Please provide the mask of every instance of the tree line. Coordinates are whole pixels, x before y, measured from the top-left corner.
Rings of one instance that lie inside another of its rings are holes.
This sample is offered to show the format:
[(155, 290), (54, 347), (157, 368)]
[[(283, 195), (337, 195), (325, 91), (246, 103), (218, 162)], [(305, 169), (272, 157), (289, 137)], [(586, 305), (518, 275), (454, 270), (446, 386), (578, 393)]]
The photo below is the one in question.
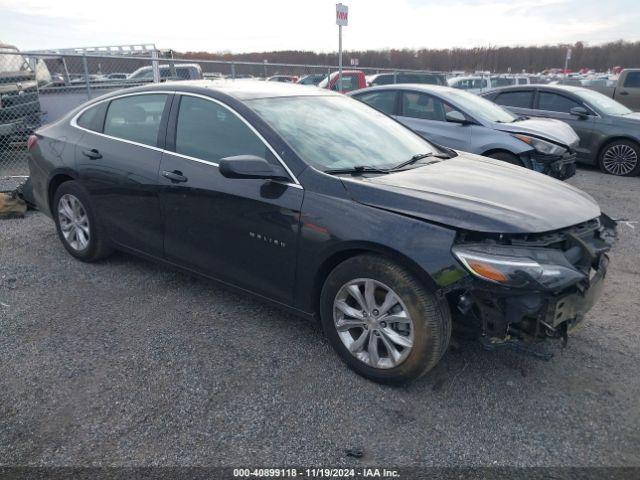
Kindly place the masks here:
[[(352, 50), (343, 52), (345, 65), (350, 65), (350, 59), (358, 59), (360, 67), (371, 67), (444, 71), (462, 70), (467, 71), (516, 72), (538, 72), (552, 68), (563, 68), (567, 49), (571, 47), (572, 53), (568, 68), (575, 71), (586, 68), (604, 71), (619, 66), (630, 68), (640, 66), (640, 42), (628, 42), (620, 41), (591, 46), (578, 42), (572, 45), (558, 45), (518, 47), (491, 47), (436, 49), (400, 49), (356, 51)], [(282, 63), (337, 65), (337, 53), (320, 53), (309, 51), (282, 51), (259, 52), (236, 54), (229, 52), (196, 52), (174, 53), (174, 58), (185, 58), (215, 60), (225, 60)]]

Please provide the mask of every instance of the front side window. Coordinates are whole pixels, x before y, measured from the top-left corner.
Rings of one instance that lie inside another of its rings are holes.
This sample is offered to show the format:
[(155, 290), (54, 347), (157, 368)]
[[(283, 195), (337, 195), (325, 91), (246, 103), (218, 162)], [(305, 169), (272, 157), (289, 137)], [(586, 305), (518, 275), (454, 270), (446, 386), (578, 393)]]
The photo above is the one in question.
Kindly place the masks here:
[(634, 72), (628, 72), (623, 86), (627, 88), (640, 88), (640, 72), (636, 71)]
[(494, 101), (499, 105), (514, 107), (519, 108), (531, 108), (532, 101), (533, 95), (533, 91), (512, 91), (508, 92), (500, 93)]
[(217, 163), (221, 159), (229, 156), (244, 155), (255, 155), (274, 162), (275, 160), (266, 146), (258, 136), (241, 120), (230, 110), (215, 102), (195, 97), (183, 96), (180, 102), (176, 132), (176, 152), (185, 155)]
[(395, 110), (396, 92), (391, 90), (386, 91), (382, 91), (366, 93), (355, 96), (355, 98), (389, 115), (393, 115)]
[(406, 117), (428, 120), (441, 121), (446, 121), (445, 116), (445, 104), (441, 100), (430, 95), (413, 92), (402, 92), (402, 115)]
[(539, 97), (539, 104), (538, 108), (541, 110), (565, 113), (569, 113), (572, 108), (581, 106), (580, 104), (565, 96), (549, 92), (540, 92)]
[(321, 95), (297, 97), (279, 97), (250, 100), (246, 102), (253, 109), (288, 143), (304, 161), (322, 170), (350, 168), (357, 166), (368, 166), (380, 168), (388, 168), (408, 160), (416, 154), (435, 152), (435, 148), (421, 137), (392, 119), (363, 103), (349, 97), (340, 95)]
[(156, 147), (160, 126), (160, 122), (167, 98), (167, 94), (149, 94), (124, 97), (111, 101), (107, 111), (103, 133), (116, 137)]

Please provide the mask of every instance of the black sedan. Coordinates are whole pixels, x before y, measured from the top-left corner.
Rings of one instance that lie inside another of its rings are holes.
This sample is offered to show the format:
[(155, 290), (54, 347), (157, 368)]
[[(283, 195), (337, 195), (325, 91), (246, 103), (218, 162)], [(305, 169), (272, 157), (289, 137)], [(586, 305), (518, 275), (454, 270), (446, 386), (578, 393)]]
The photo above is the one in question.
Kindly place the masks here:
[(528, 85), (496, 89), (481, 93), (482, 96), (508, 108), (515, 113), (526, 116), (550, 118), (561, 120), (569, 124), (579, 136), (580, 140), (577, 150), (577, 161), (599, 166), (606, 173), (622, 176), (634, 176), (640, 174), (640, 112), (634, 112), (618, 102), (598, 92), (582, 87), (551, 85)]
[(433, 368), (448, 348), (453, 320), (472, 329), (487, 348), (515, 348), (530, 352), (540, 339), (561, 338), (582, 319), (601, 291), (615, 225), (587, 194), (541, 174), (495, 160), (436, 147), (391, 118), (351, 98), (325, 90), (279, 83), (194, 81), (153, 85), (113, 93), (81, 106), (57, 122), (40, 129), (29, 141), (34, 198), (39, 209), (53, 218), (65, 249), (80, 261), (96, 261), (119, 249), (214, 279), (255, 294), (306, 317), (319, 317), (328, 339), (345, 362), (357, 372), (376, 381), (395, 383), (410, 380)]

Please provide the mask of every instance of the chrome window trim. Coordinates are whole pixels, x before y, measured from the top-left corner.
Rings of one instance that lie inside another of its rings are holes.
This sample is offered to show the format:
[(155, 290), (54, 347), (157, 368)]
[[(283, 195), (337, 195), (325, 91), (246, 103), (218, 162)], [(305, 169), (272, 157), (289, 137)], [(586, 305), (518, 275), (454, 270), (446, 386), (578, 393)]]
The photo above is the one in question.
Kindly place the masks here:
[(155, 91), (127, 93), (107, 98), (91, 104), (83, 108), (73, 116), (69, 123), (73, 127), (86, 132), (106, 138), (146, 148), (164, 153), (173, 155), (200, 163), (218, 167), (218, 163), (203, 159), (193, 157), (173, 151), (109, 135), (82, 127), (77, 124), (77, 120), (85, 111), (102, 103), (127, 97), (139, 95), (160, 94), (172, 95), (173, 94), (189, 96), (200, 98), (213, 102), (227, 109), (244, 123), (263, 143), (271, 152), (283, 167), (294, 182), (277, 182), (296, 188), (303, 189), (297, 178), (275, 150), (253, 126), (241, 115), (232, 108), (219, 100), (200, 94), (175, 90), (169, 91)]

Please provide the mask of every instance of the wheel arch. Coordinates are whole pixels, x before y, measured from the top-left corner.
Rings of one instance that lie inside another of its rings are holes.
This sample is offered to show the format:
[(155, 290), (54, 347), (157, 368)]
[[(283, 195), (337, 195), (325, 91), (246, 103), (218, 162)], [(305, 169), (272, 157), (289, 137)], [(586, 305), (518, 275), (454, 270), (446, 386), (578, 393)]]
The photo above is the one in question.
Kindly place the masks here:
[(50, 177), (47, 188), (47, 195), (48, 209), (51, 214), (54, 215), (53, 208), (53, 198), (57, 190), (63, 183), (77, 179), (77, 175), (71, 170), (64, 169), (55, 171)]
[(419, 280), (430, 292), (435, 294), (438, 288), (432, 277), (412, 259), (398, 251), (384, 245), (371, 242), (349, 242), (332, 251), (322, 260), (318, 267), (314, 278), (312, 295), (311, 298), (314, 315), (318, 315), (320, 310), (320, 297), (322, 289), (327, 278), (333, 269), (343, 262), (358, 255), (367, 254), (372, 254), (382, 256), (394, 261), (405, 268), (417, 277)]

